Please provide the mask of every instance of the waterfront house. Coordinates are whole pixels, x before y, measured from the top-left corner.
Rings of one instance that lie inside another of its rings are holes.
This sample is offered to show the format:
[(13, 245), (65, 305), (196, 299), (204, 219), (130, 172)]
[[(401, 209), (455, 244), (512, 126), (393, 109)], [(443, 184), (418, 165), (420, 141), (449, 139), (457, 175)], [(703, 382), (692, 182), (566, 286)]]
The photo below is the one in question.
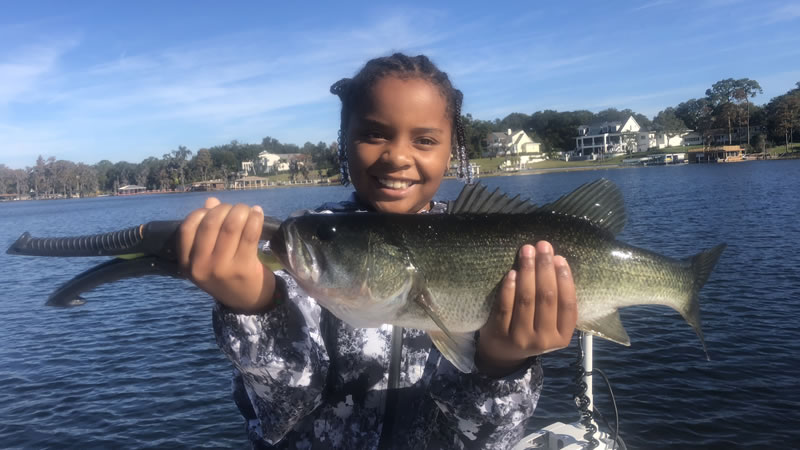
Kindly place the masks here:
[(490, 154), (498, 156), (514, 157), (518, 164), (526, 165), (526, 164), (539, 162), (545, 160), (545, 156), (541, 151), (541, 144), (533, 141), (524, 130), (519, 130), (515, 131), (508, 129), (506, 133), (500, 132), (492, 132), (487, 135), (487, 146)]
[(250, 174), (251, 173), (255, 174), (255, 165), (253, 161), (242, 161), (241, 164), (241, 168), (240, 175), (242, 176), (246, 176)]
[(214, 180), (202, 181), (201, 182), (193, 183), (190, 190), (193, 191), (209, 191), (222, 190), (226, 189), (226, 184), (223, 180), (219, 179)]
[(250, 176), (246, 176), (235, 179), (233, 183), (233, 189), (239, 190), (240, 189), (258, 189), (267, 187), (274, 184), (274, 182), (270, 182), (268, 178), (264, 177)]
[(737, 145), (727, 146), (713, 147), (705, 149), (690, 150), (688, 153), (687, 159), (689, 163), (731, 162), (735, 162), (744, 161), (745, 150), (741, 147)]
[(282, 158), (282, 155), (274, 154), (265, 151), (258, 154), (259, 166), (264, 173), (269, 173), (278, 172), (277, 165)]
[(643, 130), (633, 116), (629, 116), (626, 121), (605, 122), (578, 126), (574, 156), (596, 159), (599, 155), (643, 152), (653, 148), (663, 149), (682, 145), (684, 137), (688, 134), (689, 130), (679, 133), (665, 133)]
[(118, 195), (128, 195), (146, 192), (147, 188), (143, 186), (135, 185), (126, 185), (118, 188)]
[[(733, 142), (737, 144), (743, 144), (747, 143), (748, 131), (747, 126), (741, 127), (732, 127), (730, 131), (726, 128), (711, 129), (703, 131), (693, 131), (684, 136), (682, 144), (688, 146), (695, 145), (726, 146)], [(758, 134), (763, 134), (765, 131), (760, 126), (750, 126), (750, 138)]]

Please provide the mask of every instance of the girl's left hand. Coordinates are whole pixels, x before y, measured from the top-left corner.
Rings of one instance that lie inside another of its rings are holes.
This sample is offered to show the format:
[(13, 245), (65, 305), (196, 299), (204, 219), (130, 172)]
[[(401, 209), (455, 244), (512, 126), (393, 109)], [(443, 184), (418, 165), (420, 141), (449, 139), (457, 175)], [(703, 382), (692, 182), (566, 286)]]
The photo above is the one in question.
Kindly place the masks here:
[(541, 240), (536, 246), (526, 245), (521, 248), (519, 255), (519, 271), (511, 270), (502, 281), (490, 318), (480, 331), (475, 360), (478, 370), (482, 373), (494, 376), (505, 376), (520, 367), (529, 357), (566, 347), (570, 342), (577, 320), (576, 290), (569, 266), (563, 257), (553, 255), (552, 245)]

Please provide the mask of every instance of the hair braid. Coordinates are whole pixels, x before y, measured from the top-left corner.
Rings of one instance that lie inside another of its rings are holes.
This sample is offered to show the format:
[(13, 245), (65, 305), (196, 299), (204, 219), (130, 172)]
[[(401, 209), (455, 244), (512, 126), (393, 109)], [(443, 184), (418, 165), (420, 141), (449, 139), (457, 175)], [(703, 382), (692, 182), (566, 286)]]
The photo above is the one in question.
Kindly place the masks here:
[(390, 74), (404, 79), (411, 78), (420, 78), (430, 82), (439, 88), (447, 103), (447, 113), (451, 115), (455, 144), (455, 155), (458, 159), (457, 177), (472, 183), (472, 167), (467, 158), (465, 133), (461, 113), (463, 94), (452, 85), (447, 74), (440, 70), (425, 54), (412, 57), (401, 53), (396, 53), (390, 56), (372, 59), (352, 78), (343, 78), (332, 85), (330, 89), (331, 93), (338, 96), (342, 103), (338, 141), (338, 153), (342, 185), (348, 185), (350, 180), (347, 159), (347, 137), (348, 121), (352, 111), (360, 107), (374, 85), (381, 79)]

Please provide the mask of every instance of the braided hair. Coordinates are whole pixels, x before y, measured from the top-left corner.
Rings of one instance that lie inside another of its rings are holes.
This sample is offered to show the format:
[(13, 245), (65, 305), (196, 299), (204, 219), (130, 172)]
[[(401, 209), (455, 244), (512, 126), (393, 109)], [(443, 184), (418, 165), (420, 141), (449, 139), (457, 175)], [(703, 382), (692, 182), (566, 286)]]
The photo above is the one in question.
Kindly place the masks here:
[(349, 184), (349, 175), (347, 157), (347, 136), (348, 122), (351, 112), (360, 106), (360, 102), (369, 96), (372, 88), (381, 79), (389, 75), (403, 79), (418, 78), (428, 81), (439, 88), (447, 104), (446, 112), (452, 119), (456, 145), (456, 156), (458, 160), (457, 177), (471, 184), (473, 178), (472, 169), (467, 157), (464, 128), (461, 116), (463, 96), (462, 92), (454, 88), (445, 72), (439, 70), (425, 55), (410, 56), (400, 53), (396, 53), (390, 56), (372, 59), (352, 78), (343, 78), (332, 85), (330, 89), (331, 93), (338, 96), (342, 102), (340, 128), (338, 135), (338, 155), (340, 166), (341, 181), (343, 185)]

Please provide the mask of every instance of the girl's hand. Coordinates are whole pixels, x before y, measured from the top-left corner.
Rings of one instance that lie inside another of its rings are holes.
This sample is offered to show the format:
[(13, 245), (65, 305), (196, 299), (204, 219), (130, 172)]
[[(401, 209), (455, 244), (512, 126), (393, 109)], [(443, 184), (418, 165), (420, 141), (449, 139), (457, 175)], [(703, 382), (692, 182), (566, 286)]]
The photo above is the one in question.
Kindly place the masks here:
[(519, 255), (519, 271), (511, 270), (501, 283), (490, 318), (480, 331), (476, 354), (476, 364), (479, 371), (492, 376), (504, 376), (516, 370), (527, 358), (568, 346), (577, 321), (576, 292), (571, 272), (565, 259), (560, 256), (554, 256), (552, 246), (544, 241), (539, 241), (536, 246), (526, 245), (521, 248)]
[(178, 261), (182, 270), (199, 287), (227, 306), (242, 312), (251, 313), (267, 311), (272, 305), (275, 282), (275, 275), (260, 263), (257, 256), (258, 246), (264, 218), (262, 208), (255, 206), (222, 204), (217, 198), (206, 199), (205, 207), (191, 212), (180, 227), (178, 242)]

